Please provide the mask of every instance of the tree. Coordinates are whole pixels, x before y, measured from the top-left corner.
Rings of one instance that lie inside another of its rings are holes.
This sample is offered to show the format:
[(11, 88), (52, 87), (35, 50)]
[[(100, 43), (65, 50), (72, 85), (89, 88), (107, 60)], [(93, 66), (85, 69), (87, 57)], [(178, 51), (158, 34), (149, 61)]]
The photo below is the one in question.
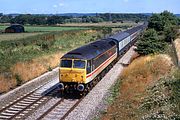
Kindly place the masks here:
[(176, 16), (174, 15), (172, 15), (174, 14), (167, 11), (165, 11), (160, 14), (162, 17), (164, 27), (167, 25), (177, 25), (178, 21)]
[(29, 21), (32, 23), (28, 23), (33, 25), (35, 24), (36, 25), (42, 25), (46, 24), (46, 17), (44, 16), (34, 16), (32, 20), (33, 21)]
[(64, 18), (61, 16), (56, 16), (54, 15), (47, 18), (47, 24), (51, 25), (60, 24), (64, 23)]
[(0, 23), (10, 23), (10, 22), (12, 18), (12, 16), (9, 16), (3, 15), (0, 20)]
[(164, 30), (165, 38), (166, 43), (167, 42), (171, 42), (171, 40), (173, 40), (177, 37), (178, 29), (172, 26), (165, 26)]
[(139, 23), (140, 21), (141, 20), (137, 19), (136, 18), (135, 23)]
[(16, 23), (24, 25), (24, 24), (28, 24), (32, 21), (33, 17), (33, 15), (27, 14), (23, 15), (21, 15), (14, 17), (16, 18), (11, 19), (11, 23)]
[(137, 48), (135, 49), (140, 55), (144, 55), (157, 53), (163, 51), (165, 48), (166, 43), (165, 42), (160, 40), (158, 37), (158, 36), (157, 32), (153, 29), (148, 29), (150, 30), (145, 31), (142, 38), (140, 38), (140, 39), (137, 43)]
[(148, 27), (151, 28), (155, 29), (157, 31), (164, 31), (165, 27), (168, 26), (176, 25), (178, 24), (178, 20), (177, 20), (176, 16), (171, 13), (167, 11), (165, 11), (159, 14), (154, 14), (150, 17)]
[(180, 25), (180, 16), (178, 19), (178, 25)]
[(148, 27), (154, 29), (158, 31), (162, 31), (163, 29), (163, 25), (164, 27), (163, 23), (162, 18), (159, 14), (153, 14), (150, 18), (149, 22)]

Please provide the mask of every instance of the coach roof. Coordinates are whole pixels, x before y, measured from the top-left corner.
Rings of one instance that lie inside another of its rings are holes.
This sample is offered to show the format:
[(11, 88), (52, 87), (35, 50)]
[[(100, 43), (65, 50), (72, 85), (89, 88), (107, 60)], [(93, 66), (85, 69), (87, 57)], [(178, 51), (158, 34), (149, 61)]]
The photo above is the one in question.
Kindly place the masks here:
[(129, 33), (123, 32), (119, 32), (121, 33), (117, 33), (111, 36), (110, 38), (117, 40), (119, 42), (123, 40), (124, 39), (129, 36)]

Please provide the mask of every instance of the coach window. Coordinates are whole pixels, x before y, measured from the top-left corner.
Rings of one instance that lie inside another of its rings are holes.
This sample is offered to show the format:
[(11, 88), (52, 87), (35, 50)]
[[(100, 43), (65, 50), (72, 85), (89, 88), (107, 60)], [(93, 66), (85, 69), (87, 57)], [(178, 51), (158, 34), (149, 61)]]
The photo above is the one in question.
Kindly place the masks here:
[(88, 75), (91, 71), (91, 61), (88, 60), (87, 63), (87, 69), (86, 67), (87, 71), (87, 73)]

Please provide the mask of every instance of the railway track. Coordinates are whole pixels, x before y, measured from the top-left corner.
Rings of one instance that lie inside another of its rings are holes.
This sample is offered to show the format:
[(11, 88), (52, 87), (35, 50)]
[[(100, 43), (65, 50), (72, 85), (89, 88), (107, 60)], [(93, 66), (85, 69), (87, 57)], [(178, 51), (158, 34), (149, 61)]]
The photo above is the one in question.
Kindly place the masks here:
[(70, 112), (74, 110), (77, 105), (82, 101), (83, 97), (79, 98), (80, 97), (76, 98), (67, 96), (60, 97), (57, 95), (60, 95), (58, 91), (58, 84), (56, 84), (51, 81), (51, 82), (45, 84), (40, 86), (32, 91), (31, 91), (23, 96), (20, 97), (9, 104), (3, 107), (0, 111), (0, 120), (20, 120), (28, 118), (31, 115), (42, 106), (49, 102), (50, 101), (54, 101), (52, 102), (56, 104), (52, 104), (50, 108), (49, 108), (39, 116), (36, 118), (34, 118), (39, 120), (44, 119), (53, 119), (57, 118), (62, 120), (66, 118), (69, 114)]
[(64, 120), (69, 114), (70, 113), (75, 109), (77, 105), (81, 102), (84, 97), (80, 97), (82, 98), (70, 99), (63, 98), (59, 99), (59, 101), (52, 106), (38, 118), (36, 119), (39, 120), (48, 120), (50, 119), (57, 120), (55, 119), (60, 120)]
[(44, 104), (49, 101), (52, 97), (49, 97), (57, 94), (58, 88), (56, 83), (51, 81), (52, 82), (48, 82), (40, 86), (32, 91), (31, 91), (23, 96), (20, 97), (9, 104), (3, 107), (0, 111), (0, 120), (9, 119), (7, 120), (16, 119), (23, 119), (31, 113), (41, 105)]

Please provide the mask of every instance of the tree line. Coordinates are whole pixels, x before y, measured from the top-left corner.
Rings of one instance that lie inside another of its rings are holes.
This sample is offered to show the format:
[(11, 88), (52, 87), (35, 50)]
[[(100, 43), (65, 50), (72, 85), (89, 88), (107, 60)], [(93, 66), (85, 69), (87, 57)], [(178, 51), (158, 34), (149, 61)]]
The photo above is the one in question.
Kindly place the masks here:
[(16, 16), (8, 15), (3, 15), (1, 12), (0, 17), (0, 23), (16, 23), (24, 25), (26, 24), (35, 25), (53, 25), (67, 23), (97, 23), (106, 21), (119, 22), (128, 21), (132, 21), (136, 22), (136, 23), (140, 21), (144, 21), (148, 19), (148, 17), (147, 15), (139, 14), (125, 14), (111, 13), (97, 14), (93, 16), (89, 16), (87, 15), (76, 17), (72, 16), (68, 16), (52, 15), (43, 15), (25, 14), (21, 14)]
[(157, 53), (164, 52), (166, 49), (169, 43), (177, 37), (178, 33), (178, 31), (180, 23), (180, 19), (174, 15), (174, 14), (167, 11), (165, 11), (159, 14), (154, 14), (150, 17), (148, 25), (148, 29), (146, 30), (142, 36), (138, 41), (137, 44), (137, 48), (136, 50), (139, 54), (144, 55)]

